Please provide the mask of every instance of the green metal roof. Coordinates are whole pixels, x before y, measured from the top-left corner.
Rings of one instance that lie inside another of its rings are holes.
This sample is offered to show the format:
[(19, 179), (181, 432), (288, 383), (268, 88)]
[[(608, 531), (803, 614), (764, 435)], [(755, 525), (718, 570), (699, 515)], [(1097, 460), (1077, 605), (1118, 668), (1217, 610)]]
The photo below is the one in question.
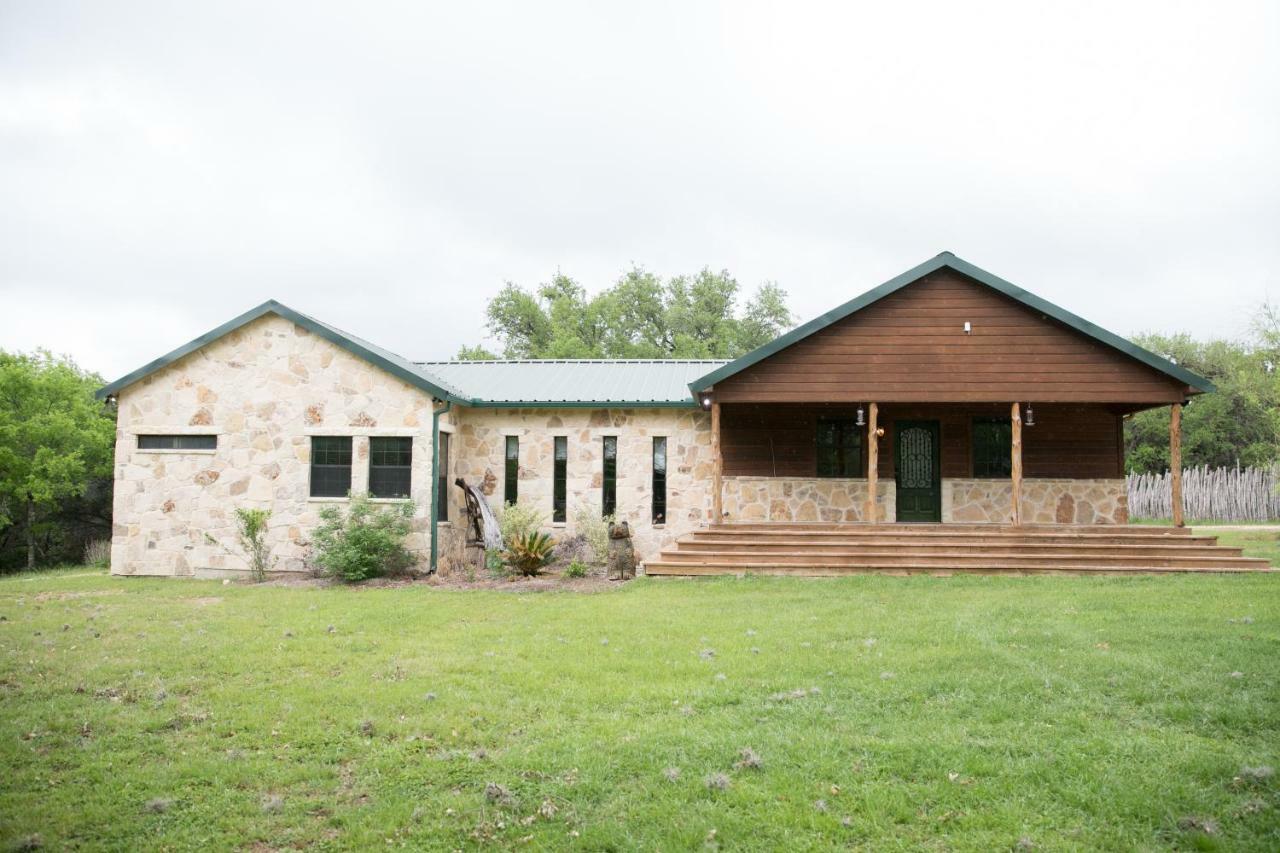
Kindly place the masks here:
[(586, 406), (691, 408), (697, 406), (687, 390), (690, 381), (711, 369), (724, 366), (725, 360), (499, 360), (495, 361), (438, 361), (417, 363), (420, 368), (454, 387), (465, 389), (471, 405), (486, 407), (582, 407)]
[(737, 359), (690, 382), (689, 390), (695, 395), (805, 338), (847, 317), (929, 274), (945, 267), (965, 275), (1083, 334), (1117, 350), (1197, 390), (1206, 392), (1216, 390), (1210, 381), (1013, 284), (957, 257), (950, 252), (944, 252), (925, 262)]
[(373, 344), (294, 310), (274, 300), (270, 300), (258, 306), (117, 380), (99, 389), (95, 394), (99, 399), (111, 395), (132, 384), (265, 315), (274, 314), (291, 321), (338, 346), (439, 399), (466, 403), (470, 400), (456, 388), (419, 368), (412, 362)]

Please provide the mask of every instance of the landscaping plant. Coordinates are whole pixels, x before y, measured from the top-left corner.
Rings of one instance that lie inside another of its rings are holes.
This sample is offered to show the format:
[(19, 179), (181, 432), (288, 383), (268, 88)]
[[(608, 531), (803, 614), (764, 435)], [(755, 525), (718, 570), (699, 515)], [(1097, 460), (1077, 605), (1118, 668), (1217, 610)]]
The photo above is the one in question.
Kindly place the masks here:
[(509, 545), (505, 555), (508, 565), (518, 574), (525, 576), (536, 576), (550, 559), (555, 547), (555, 542), (549, 534), (538, 531), (517, 535)]
[(235, 512), (237, 520), (239, 540), (248, 560), (252, 579), (256, 582), (262, 582), (274, 561), (270, 553), (270, 546), (266, 543), (267, 524), (271, 516), (271, 510), (259, 508), (237, 508)]
[(314, 561), (325, 573), (348, 582), (358, 582), (374, 577), (402, 572), (414, 564), (415, 558), (405, 545), (405, 540), (411, 531), (415, 504), (410, 500), (382, 506), (375, 504), (364, 494), (353, 494), (345, 512), (337, 505), (327, 505), (320, 512), (320, 524), (313, 533)]

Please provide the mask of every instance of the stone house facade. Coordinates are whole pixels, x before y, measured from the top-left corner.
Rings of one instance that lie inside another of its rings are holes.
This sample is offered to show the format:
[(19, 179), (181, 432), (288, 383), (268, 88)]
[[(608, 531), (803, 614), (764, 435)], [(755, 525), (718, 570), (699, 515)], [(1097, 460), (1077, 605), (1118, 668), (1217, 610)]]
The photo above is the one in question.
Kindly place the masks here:
[(416, 507), (410, 544), (423, 570), (449, 572), (471, 559), (460, 479), (477, 487), (495, 512), (513, 495), (542, 512), (554, 537), (574, 536), (578, 513), (612, 513), (630, 523), (640, 559), (652, 558), (683, 535), (714, 522), (1125, 524), (1121, 420), (1133, 410), (1180, 403), (1212, 386), (1185, 371), (945, 253), (737, 361), (563, 361), (413, 362), (278, 303), (266, 303), (101, 389), (118, 407), (112, 573), (220, 578), (248, 571), (236, 541), (236, 509), (270, 508), (269, 537), (278, 572), (310, 571), (310, 540), (322, 508), (366, 491), (377, 500), (413, 499)]

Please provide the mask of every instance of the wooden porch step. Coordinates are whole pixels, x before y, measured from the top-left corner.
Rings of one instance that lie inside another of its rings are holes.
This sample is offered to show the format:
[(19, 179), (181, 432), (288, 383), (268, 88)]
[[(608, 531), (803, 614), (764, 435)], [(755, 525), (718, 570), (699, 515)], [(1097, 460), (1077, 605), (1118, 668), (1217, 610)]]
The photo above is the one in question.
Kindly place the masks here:
[(843, 542), (817, 543), (773, 542), (762, 543), (738, 540), (683, 540), (678, 543), (678, 554), (784, 554), (855, 555), (872, 552), (957, 554), (978, 551), (983, 554), (1016, 554), (1044, 555), (1056, 553), (1087, 554), (1142, 557), (1149, 556), (1181, 557), (1186, 556), (1242, 556), (1242, 549), (1197, 542), (1185, 546), (1168, 544), (1039, 542), (1010, 541), (982, 543), (980, 548), (959, 548), (952, 542), (913, 542), (883, 541), (848, 543)]
[(1192, 536), (1192, 528), (1151, 525), (1086, 525), (1030, 524), (1016, 525), (1000, 523), (879, 523), (875, 524), (814, 522), (726, 522), (711, 524), (700, 530), (710, 532), (723, 532), (727, 531), (772, 533), (793, 532), (817, 533), (831, 532), (861, 535), (868, 533), (899, 532), (921, 533), (938, 532), (956, 533), (975, 532), (992, 534), (1006, 532), (1032, 535), (1041, 533), (1100, 534), (1118, 534), (1140, 536)]
[(995, 564), (972, 568), (906, 564), (852, 566), (817, 564), (801, 566), (779, 566), (766, 563), (750, 565), (741, 563), (707, 564), (696, 564), (664, 562), (645, 563), (645, 573), (655, 576), (701, 576), (754, 574), (769, 575), (810, 576), (814, 577), (865, 574), (911, 575), (916, 574), (942, 575), (968, 574), (1015, 575), (1054, 574), (1111, 575), (1202, 573), (1221, 573), (1276, 572), (1269, 567), (1132, 567), (1122, 568), (1114, 566), (1038, 564), (1033, 566), (1004, 566)]
[(1176, 556), (1141, 554), (1126, 554), (1116, 555), (1081, 553), (1063, 550), (1033, 554), (991, 554), (979, 552), (925, 553), (908, 550), (872, 551), (834, 554), (814, 554), (806, 552), (746, 554), (663, 552), (657, 562), (693, 565), (767, 565), (803, 567), (808, 565), (861, 566), (919, 565), (940, 568), (1027, 567), (1046, 564), (1059, 565), (1093, 565), (1120, 568), (1266, 568), (1266, 561), (1229, 555), (1198, 555)]

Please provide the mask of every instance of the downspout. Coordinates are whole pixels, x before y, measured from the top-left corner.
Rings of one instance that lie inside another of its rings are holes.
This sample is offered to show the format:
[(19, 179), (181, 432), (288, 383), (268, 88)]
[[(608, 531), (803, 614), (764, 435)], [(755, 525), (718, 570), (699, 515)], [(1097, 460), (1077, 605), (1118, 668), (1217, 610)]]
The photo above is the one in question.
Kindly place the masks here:
[(437, 502), (439, 498), (439, 474), (438, 470), (439, 462), (439, 417), (451, 411), (452, 401), (445, 401), (444, 407), (438, 409), (433, 406), (432, 423), (432, 478), (430, 486), (430, 527), (431, 531), (430, 544), (430, 559), (429, 574), (436, 573), (438, 566), (438, 515)]

